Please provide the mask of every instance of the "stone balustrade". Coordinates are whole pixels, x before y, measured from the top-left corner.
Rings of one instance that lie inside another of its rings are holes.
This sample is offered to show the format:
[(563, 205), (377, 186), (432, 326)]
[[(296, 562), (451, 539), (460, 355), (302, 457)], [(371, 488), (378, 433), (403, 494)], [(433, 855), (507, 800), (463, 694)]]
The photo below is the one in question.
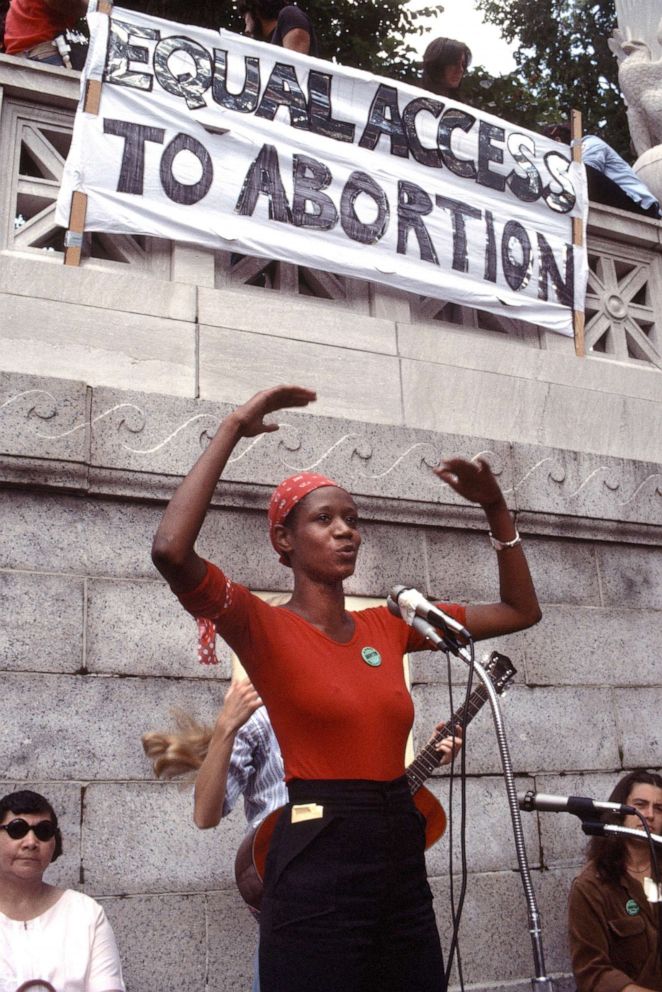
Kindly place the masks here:
[[(390, 290), (381, 286), (283, 262), (183, 246), (152, 237), (95, 234), (86, 236), (86, 263), (121, 272), (130, 267), (131, 273), (215, 289), (257, 287), (290, 297), (315, 298), (362, 316), (390, 317), (409, 324), (445, 324), (513, 338), (537, 348), (548, 348), (549, 332), (526, 323), (436, 299)], [(78, 97), (79, 74), (0, 56), (2, 188), (0, 250), (31, 256), (43, 251), (62, 257), (64, 231), (54, 223), (54, 208)], [(620, 361), (662, 369), (662, 224), (595, 204), (589, 218), (590, 277), (586, 303), (586, 344), (590, 358), (612, 357)]]

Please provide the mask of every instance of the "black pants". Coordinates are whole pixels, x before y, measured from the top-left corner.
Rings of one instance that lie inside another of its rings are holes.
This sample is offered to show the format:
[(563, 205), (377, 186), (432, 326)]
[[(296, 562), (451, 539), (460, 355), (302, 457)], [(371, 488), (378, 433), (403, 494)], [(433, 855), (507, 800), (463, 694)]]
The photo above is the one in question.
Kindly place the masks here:
[[(425, 867), (423, 819), (413, 804), (405, 777), (391, 782), (355, 781), (295, 781), (289, 784), (290, 802), (280, 819), (269, 851), (260, 924), (260, 992), (445, 992), (442, 955)], [(292, 806), (314, 803), (323, 808), (323, 816), (292, 823)]]
[(646, 208), (631, 198), (624, 190), (608, 177), (590, 165), (586, 165), (587, 181), (589, 200), (653, 218), (659, 218), (659, 208), (656, 203)]

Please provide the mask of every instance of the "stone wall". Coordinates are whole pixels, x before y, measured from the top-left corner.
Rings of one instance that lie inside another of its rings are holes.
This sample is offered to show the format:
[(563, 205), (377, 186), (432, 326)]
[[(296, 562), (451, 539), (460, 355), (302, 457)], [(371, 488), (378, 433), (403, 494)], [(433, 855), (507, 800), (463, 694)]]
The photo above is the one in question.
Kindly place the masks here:
[[(350, 417), (364, 424), (386, 424), (512, 441), (662, 463), (660, 370), (643, 362), (575, 358), (573, 339), (532, 328), (521, 339), (439, 321), (412, 323), (406, 296), (375, 287), (372, 314), (352, 312), (343, 303), (282, 295), (254, 287), (230, 289), (156, 279), (126, 266), (109, 270), (92, 261), (80, 269), (64, 269), (56, 256), (23, 257), (0, 253), (0, 305), (2, 309), (0, 371), (79, 379), (92, 386), (165, 394), (183, 399), (198, 397), (213, 403), (242, 401), (267, 384), (295, 380), (319, 391), (316, 414)], [(192, 261), (186, 279), (202, 278)]]
[[(171, 725), (170, 709), (180, 706), (212, 721), (230, 677), (227, 653), (218, 670), (200, 667), (195, 660), (195, 628), (152, 569), (148, 549), (162, 506), (227, 408), (222, 403), (104, 387), (58, 377), (49, 378), (0, 373), (0, 496), (2, 617), (0, 631), (0, 719), (5, 729), (0, 770), (4, 790), (27, 783), (45, 792), (61, 812), (66, 854), (51, 870), (50, 879), (102, 897), (118, 935), (130, 992), (227, 992), (249, 987), (255, 928), (234, 887), (232, 864), (243, 827), (240, 809), (216, 830), (200, 833), (192, 824), (190, 790), (178, 784), (155, 782), (139, 745), (142, 732)], [(519, 674), (503, 705), (518, 789), (605, 796), (621, 769), (662, 765), (659, 719), (662, 681), (658, 659), (662, 630), (662, 524), (659, 465), (617, 457), (342, 418), (286, 412), (281, 431), (240, 447), (217, 493), (199, 544), (202, 553), (221, 562), (233, 577), (258, 589), (283, 590), (289, 578), (268, 545), (263, 511), (270, 488), (292, 469), (316, 466), (356, 493), (365, 523), (360, 567), (348, 586), (353, 594), (383, 597), (396, 582), (411, 583), (428, 592), (470, 601), (489, 601), (496, 592), (496, 565), (481, 515), (439, 484), (429, 469), (441, 456), (486, 454), (498, 473), (523, 535), (545, 615), (541, 625), (493, 644), (511, 656)], [(490, 715), (484, 711), (471, 726), (467, 739), (467, 842), (469, 877), (461, 944), (465, 983), (482, 988), (528, 988), (533, 966), (523, 898)], [(564, 931), (564, 899), (585, 841), (573, 816), (523, 813), (525, 836), (541, 910), (547, 966), (570, 989)], [(445, 661), (424, 653), (411, 659), (418, 743), (450, 711)], [(447, 947), (448, 843), (445, 837), (429, 854), (430, 874)], [(465, 670), (452, 664), (456, 707)], [(431, 789), (446, 801), (448, 779), (440, 774)]]

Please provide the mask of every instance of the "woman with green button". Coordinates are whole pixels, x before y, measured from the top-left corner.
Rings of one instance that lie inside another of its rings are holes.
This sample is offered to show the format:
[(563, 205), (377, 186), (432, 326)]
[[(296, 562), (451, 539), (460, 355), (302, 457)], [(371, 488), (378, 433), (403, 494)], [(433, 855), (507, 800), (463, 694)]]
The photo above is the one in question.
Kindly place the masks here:
[[(658, 906), (655, 895), (649, 848), (639, 817), (630, 814), (610, 821), (641, 831), (641, 840), (616, 835), (592, 838), (588, 846), (588, 864), (573, 883), (569, 901), (569, 938), (572, 964), (578, 992), (662, 992), (662, 968), (659, 951)], [(645, 771), (635, 771), (621, 778), (609, 797), (609, 801), (634, 807), (644, 816), (651, 832), (662, 836), (662, 775)]]
[[(354, 573), (361, 540), (357, 507), (348, 491), (316, 473), (300, 472), (282, 482), (271, 497), (268, 515), (270, 540), (282, 564), (293, 571), (293, 591), (289, 602), (274, 608), (197, 555), (194, 545), (222, 471), (237, 442), (279, 429), (264, 418), (286, 407), (305, 407), (317, 398), (313, 391), (297, 386), (277, 386), (258, 394), (228, 415), (168, 505), (154, 540), (153, 560), (187, 610), (202, 622), (208, 621), (236, 653), (268, 710), (282, 752), (290, 802), (278, 820), (268, 858), (260, 926), (260, 983), (263, 992), (444, 992), (443, 961), (424, 861), (424, 824), (412, 801), (404, 772), (405, 743), (413, 720), (413, 705), (403, 675), (402, 654), (427, 647), (423, 637), (384, 607), (347, 612), (342, 583)], [(498, 563), (500, 598), (496, 603), (473, 606), (443, 605), (477, 640), (515, 631), (537, 622), (541, 614), (521, 543), (496, 479), (486, 462), (452, 459), (434, 470), (441, 480), (485, 511)]]

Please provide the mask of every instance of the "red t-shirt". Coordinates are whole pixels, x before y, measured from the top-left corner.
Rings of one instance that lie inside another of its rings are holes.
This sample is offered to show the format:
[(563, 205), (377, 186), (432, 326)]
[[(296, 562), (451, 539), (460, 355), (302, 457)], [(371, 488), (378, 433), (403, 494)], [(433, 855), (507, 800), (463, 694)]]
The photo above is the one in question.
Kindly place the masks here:
[(52, 40), (66, 29), (73, 26), (79, 18), (78, 14), (63, 15), (47, 7), (42, 0), (12, 0), (6, 17), (4, 41), (6, 54), (17, 54), (42, 42)]
[[(196, 589), (178, 597), (192, 615), (214, 620), (219, 634), (235, 651), (267, 707), (283, 755), (286, 778), (391, 780), (403, 774), (406, 740), (413, 721), (413, 705), (404, 678), (402, 659), (405, 652), (426, 649), (425, 639), (382, 606), (351, 613), (356, 627), (351, 641), (341, 645), (289, 610), (266, 604), (244, 587), (228, 580), (217, 567), (208, 563), (205, 577)], [(466, 612), (462, 606), (445, 604), (443, 608), (464, 625)]]

